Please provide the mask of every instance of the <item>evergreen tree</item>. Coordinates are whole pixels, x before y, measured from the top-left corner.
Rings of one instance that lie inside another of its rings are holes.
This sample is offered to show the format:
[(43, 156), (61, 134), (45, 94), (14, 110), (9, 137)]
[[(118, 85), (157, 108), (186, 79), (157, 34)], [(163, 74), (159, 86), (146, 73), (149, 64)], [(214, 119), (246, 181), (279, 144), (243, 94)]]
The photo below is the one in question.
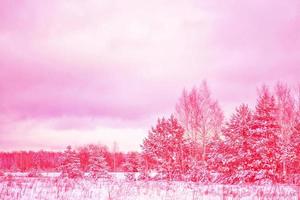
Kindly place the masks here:
[(123, 166), (123, 171), (126, 172), (126, 176), (127, 180), (134, 180), (135, 178), (135, 172), (138, 172), (139, 158), (139, 154), (135, 152), (131, 152), (126, 155), (125, 163), (124, 161)]
[(91, 151), (89, 155), (89, 167), (88, 167), (90, 175), (93, 179), (105, 178), (109, 178), (108, 170), (108, 166), (106, 161), (100, 150), (96, 149), (95, 149)]
[(277, 109), (276, 109), (274, 97), (271, 95), (267, 87), (265, 86), (261, 89), (259, 97), (253, 117), (253, 122), (251, 128), (251, 135), (249, 139), (250, 144), (253, 150), (253, 154), (251, 157), (251, 167), (255, 174), (253, 181), (261, 183), (265, 181), (270, 182), (278, 182), (278, 174), (277, 166), (280, 164), (276, 163), (280, 160), (280, 149), (278, 145), (279, 138), (278, 137), (279, 131), (279, 127), (278, 122), (276, 118)]
[(123, 164), (123, 170), (126, 172), (137, 172), (138, 170), (138, 166), (139, 154), (136, 152), (130, 152), (126, 155), (125, 162)]
[(222, 181), (225, 183), (246, 183), (250, 181), (249, 178), (253, 174), (249, 165), (252, 156), (253, 150), (252, 146), (249, 142), (250, 130), (252, 123), (252, 114), (250, 110), (247, 105), (242, 105), (236, 109), (236, 113), (232, 116), (230, 120), (225, 126), (223, 130), (224, 140), (217, 140), (212, 144), (209, 157), (210, 168), (213, 168), (214, 171), (221, 172), (223, 175), (224, 180)]
[(157, 172), (164, 178), (169, 180), (178, 179), (182, 179), (183, 168), (182, 164), (184, 147), (184, 137), (183, 139), (184, 130), (174, 116), (171, 116), (171, 118), (166, 120), (167, 119), (158, 120), (156, 127), (149, 131), (149, 135), (144, 141), (142, 146), (143, 154), (152, 159), (153, 164), (152, 168)]
[(62, 168), (62, 172), (61, 176), (71, 178), (79, 178), (83, 176), (83, 174), (80, 168), (80, 159), (76, 152), (73, 150), (72, 150), (71, 146), (67, 146), (67, 148), (64, 152), (64, 160), (61, 167)]
[(204, 162), (203, 164), (202, 157), (202, 145), (190, 139), (186, 139), (185, 142), (184, 147), (182, 165), (183, 163), (183, 171), (185, 174), (184, 178), (188, 181), (199, 182), (204, 182), (202, 183), (208, 182), (209, 177), (208, 176), (207, 171), (207, 167)]

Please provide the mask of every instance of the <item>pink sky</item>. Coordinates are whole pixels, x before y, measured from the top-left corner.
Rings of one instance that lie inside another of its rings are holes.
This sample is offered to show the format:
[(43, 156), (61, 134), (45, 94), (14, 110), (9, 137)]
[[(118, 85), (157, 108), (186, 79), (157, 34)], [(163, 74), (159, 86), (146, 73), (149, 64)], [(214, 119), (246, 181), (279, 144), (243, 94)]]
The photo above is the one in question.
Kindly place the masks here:
[(155, 124), (157, 117), (167, 116), (174, 111), (175, 104), (183, 88), (199, 84), (203, 79), (207, 80), (214, 97), (218, 99), (227, 116), (241, 103), (248, 103), (252, 106), (255, 101), (257, 86), (263, 83), (271, 84), (278, 80), (284, 81), (291, 85), (296, 84), (300, 76), (300, 4), (298, 0), (249, 0), (245, 1), (197, 0), (112, 0), (71, 1), (53, 0), (44, 1), (34, 0), (21, 1), (13, 0), (0, 2), (0, 150), (31, 149), (62, 149), (68, 144), (76, 146), (88, 143), (102, 143), (112, 147), (114, 141), (118, 142), (120, 150), (137, 150), (150, 127)]

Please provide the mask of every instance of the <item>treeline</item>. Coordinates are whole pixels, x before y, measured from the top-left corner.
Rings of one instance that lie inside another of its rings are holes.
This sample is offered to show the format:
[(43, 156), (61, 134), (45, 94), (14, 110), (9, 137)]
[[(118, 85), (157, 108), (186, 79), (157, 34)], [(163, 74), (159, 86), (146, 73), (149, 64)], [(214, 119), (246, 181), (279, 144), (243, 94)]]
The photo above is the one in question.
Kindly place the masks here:
[(239, 105), (230, 119), (225, 121), (217, 101), (212, 99), (205, 81), (201, 86), (188, 91), (184, 90), (176, 106), (176, 113), (169, 118), (159, 119), (156, 126), (150, 131), (142, 146), (144, 155), (147, 159), (145, 172), (156, 171), (161, 179), (174, 180), (187, 180), (205, 182), (213, 182), (227, 184), (243, 184), (254, 183), (258, 184), (273, 183), (287, 183), (300, 184), (300, 89), (292, 91), (286, 84), (278, 83), (272, 90), (266, 86), (259, 88), (256, 105), (253, 110), (244, 104)]
[[(189, 90), (184, 90), (176, 105), (176, 111), (168, 118), (158, 119), (157, 124), (150, 130), (148, 135), (143, 141), (141, 153), (136, 152), (126, 153), (109, 151), (105, 146), (97, 145), (88, 145), (74, 150), (69, 145), (64, 152), (16, 152), (0, 154), (0, 166), (2, 170), (19, 171), (41, 170), (50, 171), (61, 171), (62, 176), (73, 178), (84, 176), (84, 172), (95, 178), (108, 178), (110, 171), (120, 171), (125, 172), (130, 180), (139, 179), (173, 180), (180, 181), (192, 181), (205, 183), (238, 184), (250, 184), (281, 183), (300, 184), (300, 86), (297, 91), (290, 89), (286, 84), (278, 83), (272, 88), (265, 86), (259, 88), (255, 107), (251, 108), (245, 104), (238, 106), (230, 118), (225, 120), (222, 110), (217, 101), (213, 99), (206, 83), (204, 81), (200, 86)], [(138, 171), (138, 178), (134, 175)]]
[(54, 171), (59, 167), (63, 155), (62, 152), (55, 152), (41, 151), (37, 152), (31, 151), (16, 151), (14, 152), (0, 152), (0, 168), (2, 171), (23, 172), (29, 171), (33, 169), (38, 169), (42, 171)]
[[(37, 151), (39, 152), (29, 151), (16, 151), (12, 152), (0, 152), (0, 170), (3, 172), (30, 172), (34, 171), (45, 172), (61, 172), (61, 167), (67, 158), (67, 155), (63, 152)], [(73, 150), (71, 150), (75, 152), (75, 158), (73, 159), (78, 159), (80, 164), (79, 167), (81, 171), (86, 172), (89, 170), (90, 159), (91, 155), (91, 149), (99, 149), (99, 155), (103, 155), (104, 161), (107, 165), (107, 171), (114, 172), (127, 171), (129, 165), (125, 164), (131, 160), (137, 160), (141, 158), (141, 154), (137, 152), (130, 152), (126, 153), (120, 152), (112, 152), (108, 150), (108, 148), (102, 145), (87, 145)]]

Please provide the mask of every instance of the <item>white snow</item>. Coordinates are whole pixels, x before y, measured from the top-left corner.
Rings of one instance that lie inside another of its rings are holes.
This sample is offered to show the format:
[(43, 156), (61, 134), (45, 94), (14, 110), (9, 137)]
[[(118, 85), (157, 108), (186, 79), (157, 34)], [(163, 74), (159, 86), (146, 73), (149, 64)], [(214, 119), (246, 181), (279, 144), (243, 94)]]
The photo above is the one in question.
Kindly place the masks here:
[(298, 200), (299, 187), (283, 185), (268, 185), (264, 186), (248, 185), (203, 185), (195, 183), (187, 182), (148, 181), (125, 181), (124, 174), (120, 173), (113, 174), (114, 178), (109, 180), (101, 179), (97, 181), (87, 178), (78, 179), (58, 178), (56, 174), (48, 173), (46, 177), (32, 178), (21, 176), (17, 177), (11, 176), (1, 177), (0, 184), (0, 200), (39, 200), (46, 199), (50, 200), (61, 199), (84, 200), (105, 200), (109, 199), (118, 200), (133, 200), (131, 199), (144, 200), (153, 199), (157, 200), (162, 199), (164, 200), (169, 199), (174, 200), (203, 199), (220, 200), (225, 198), (230, 199), (281, 199)]

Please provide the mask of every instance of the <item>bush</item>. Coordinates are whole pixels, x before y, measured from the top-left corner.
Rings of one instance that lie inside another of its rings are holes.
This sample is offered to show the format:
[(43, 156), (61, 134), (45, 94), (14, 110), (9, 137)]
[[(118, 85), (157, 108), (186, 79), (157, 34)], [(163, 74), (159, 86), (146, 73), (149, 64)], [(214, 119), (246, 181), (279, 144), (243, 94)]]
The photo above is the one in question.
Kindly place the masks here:
[(33, 170), (29, 172), (27, 176), (30, 177), (41, 177), (41, 173), (36, 170)]
[(129, 172), (125, 174), (126, 180), (129, 181), (135, 181), (136, 180), (135, 175), (135, 173), (131, 172)]

